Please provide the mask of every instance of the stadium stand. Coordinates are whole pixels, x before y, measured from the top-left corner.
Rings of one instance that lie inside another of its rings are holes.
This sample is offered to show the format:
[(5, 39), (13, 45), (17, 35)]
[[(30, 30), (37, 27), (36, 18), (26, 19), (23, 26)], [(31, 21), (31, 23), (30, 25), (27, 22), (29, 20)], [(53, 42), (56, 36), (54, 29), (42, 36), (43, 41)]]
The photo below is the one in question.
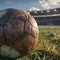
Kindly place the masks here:
[(36, 11), (28, 11), (36, 20), (39, 25), (60, 25), (60, 8), (57, 8), (53, 9), (46, 10)]

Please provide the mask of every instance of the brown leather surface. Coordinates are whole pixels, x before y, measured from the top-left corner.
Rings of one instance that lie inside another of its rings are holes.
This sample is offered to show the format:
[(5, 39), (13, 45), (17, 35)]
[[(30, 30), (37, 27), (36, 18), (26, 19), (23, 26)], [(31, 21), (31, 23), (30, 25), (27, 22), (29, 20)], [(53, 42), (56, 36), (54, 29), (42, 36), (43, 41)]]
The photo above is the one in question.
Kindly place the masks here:
[(15, 48), (20, 52), (30, 51), (30, 50), (34, 49), (34, 48), (36, 45), (38, 41), (38, 29), (37, 24), (34, 18), (29, 14), (21, 10), (15, 9), (6, 9), (7, 12), (0, 18), (0, 46), (4, 44), (5, 45), (10, 46)]

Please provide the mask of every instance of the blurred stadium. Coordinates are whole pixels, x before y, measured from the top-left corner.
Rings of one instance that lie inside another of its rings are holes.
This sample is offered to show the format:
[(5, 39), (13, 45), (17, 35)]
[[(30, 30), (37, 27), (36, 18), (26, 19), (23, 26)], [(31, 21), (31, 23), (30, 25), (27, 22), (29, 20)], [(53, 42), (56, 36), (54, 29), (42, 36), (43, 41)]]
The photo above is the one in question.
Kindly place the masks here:
[(44, 10), (36, 11), (38, 10), (30, 11), (26, 11), (28, 12), (35, 18), (39, 26), (40, 25), (60, 25), (60, 8), (56, 8), (52, 9)]

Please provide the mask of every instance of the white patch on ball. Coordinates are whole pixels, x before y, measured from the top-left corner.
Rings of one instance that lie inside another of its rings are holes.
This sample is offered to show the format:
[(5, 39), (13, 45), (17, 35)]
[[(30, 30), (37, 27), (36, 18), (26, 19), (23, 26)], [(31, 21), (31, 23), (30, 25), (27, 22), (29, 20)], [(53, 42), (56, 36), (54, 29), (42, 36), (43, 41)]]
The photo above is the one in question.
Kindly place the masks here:
[(8, 56), (6, 57), (13, 57), (11, 58), (15, 57), (19, 57), (20, 55), (20, 54), (15, 48), (4, 45), (2, 46), (0, 46), (0, 55), (2, 55), (4, 57)]
[(0, 11), (0, 18), (8, 11), (4, 10), (2, 11)]

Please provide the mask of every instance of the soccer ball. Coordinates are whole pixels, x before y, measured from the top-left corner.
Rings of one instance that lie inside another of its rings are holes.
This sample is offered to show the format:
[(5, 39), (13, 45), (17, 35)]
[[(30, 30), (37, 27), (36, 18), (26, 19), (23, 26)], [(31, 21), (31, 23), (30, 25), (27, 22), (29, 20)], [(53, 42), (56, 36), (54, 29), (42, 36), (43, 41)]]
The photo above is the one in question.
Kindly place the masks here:
[[(0, 55), (6, 56), (4, 55), (8, 56), (12, 55), (11, 54), (10, 55), (11, 51), (15, 50), (13, 51), (18, 51), (17, 54), (19, 51), (20, 55), (24, 55), (25, 53), (30, 51), (34, 49), (37, 44), (38, 40), (38, 29), (37, 24), (34, 18), (28, 13), (24, 11), (16, 9), (6, 9), (2, 11), (0, 11)], [(8, 50), (9, 53), (7, 53)], [(14, 54), (15, 56), (15, 53)]]

